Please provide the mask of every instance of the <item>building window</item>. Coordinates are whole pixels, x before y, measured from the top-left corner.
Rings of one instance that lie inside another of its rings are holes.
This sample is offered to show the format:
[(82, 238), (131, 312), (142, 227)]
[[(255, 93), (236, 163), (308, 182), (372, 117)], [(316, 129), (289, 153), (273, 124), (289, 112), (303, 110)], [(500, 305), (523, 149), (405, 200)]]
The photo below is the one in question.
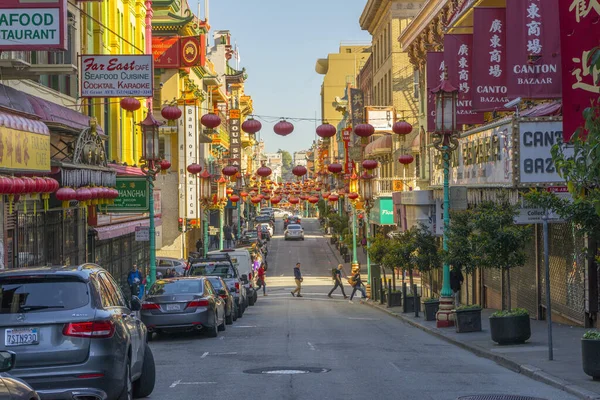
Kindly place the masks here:
[(418, 69), (414, 69), (413, 74), (413, 95), (414, 99), (419, 99), (419, 71)]

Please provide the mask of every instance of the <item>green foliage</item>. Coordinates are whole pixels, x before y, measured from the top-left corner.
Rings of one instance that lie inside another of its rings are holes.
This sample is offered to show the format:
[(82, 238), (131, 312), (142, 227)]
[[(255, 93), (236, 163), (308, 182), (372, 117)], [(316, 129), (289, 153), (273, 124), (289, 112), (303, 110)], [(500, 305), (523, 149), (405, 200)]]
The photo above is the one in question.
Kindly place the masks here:
[(278, 153), (280, 153), (282, 157), (282, 175), (287, 175), (291, 173), (293, 159), (291, 155), (288, 151), (280, 149), (279, 148)]
[(349, 228), (349, 219), (347, 215), (343, 215), (341, 216), (335, 213), (330, 213), (327, 218), (328, 218), (328, 224), (332, 229), (334, 234), (341, 235)]
[(383, 259), (385, 255), (389, 250), (388, 246), (389, 240), (385, 236), (380, 234), (375, 237), (371, 239), (367, 250), (372, 263), (383, 265)]
[(456, 307), (456, 311), (476, 310), (480, 310), (483, 308), (479, 305), (477, 304), (474, 304), (470, 305), (464, 305), (457, 308)]
[(463, 211), (451, 211), (451, 223), (447, 232), (447, 250), (442, 252), (442, 257), (445, 262), (469, 274), (474, 272), (477, 267), (478, 261), (478, 254), (474, 235), (475, 223), (475, 213), (471, 210), (465, 210)]
[(589, 330), (591, 331), (587, 331), (583, 336), (583, 339), (600, 340), (600, 332), (596, 330)]
[(422, 301), (425, 303), (435, 302), (439, 302), (439, 298), (437, 297), (429, 297)]
[(422, 273), (428, 272), (441, 266), (441, 259), (440, 254), (436, 240), (431, 231), (421, 224), (417, 227), (410, 228), (412, 232), (411, 244), (414, 249), (411, 255), (411, 261), (414, 265), (416, 269)]
[(520, 308), (515, 308), (511, 310), (506, 310), (498, 311), (494, 312), (491, 316), (492, 317), (498, 318), (509, 317), (529, 315), (529, 313), (526, 309)]

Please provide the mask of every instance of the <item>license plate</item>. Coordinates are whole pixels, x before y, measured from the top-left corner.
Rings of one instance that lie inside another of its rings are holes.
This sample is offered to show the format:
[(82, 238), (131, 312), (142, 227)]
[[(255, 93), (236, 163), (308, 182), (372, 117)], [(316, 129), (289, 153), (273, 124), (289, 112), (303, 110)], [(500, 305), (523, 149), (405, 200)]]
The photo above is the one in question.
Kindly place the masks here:
[(11, 329), (5, 329), (5, 346), (16, 346), (31, 345), (38, 344), (38, 330), (35, 328), (15, 328)]
[(181, 310), (181, 308), (179, 304), (167, 304), (166, 308), (168, 312), (169, 311), (177, 311)]

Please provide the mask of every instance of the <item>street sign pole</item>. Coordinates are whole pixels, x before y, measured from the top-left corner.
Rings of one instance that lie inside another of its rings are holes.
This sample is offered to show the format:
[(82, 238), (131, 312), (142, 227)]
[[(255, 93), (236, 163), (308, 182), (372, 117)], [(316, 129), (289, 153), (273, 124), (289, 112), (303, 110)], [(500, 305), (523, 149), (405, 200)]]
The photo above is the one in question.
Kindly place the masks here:
[(552, 315), (551, 306), (550, 283), (549, 258), (549, 235), (548, 222), (549, 216), (548, 209), (545, 209), (542, 219), (543, 227), (543, 247), (544, 255), (545, 277), (546, 316), (547, 322), (548, 344), (548, 356), (549, 360), (553, 360)]

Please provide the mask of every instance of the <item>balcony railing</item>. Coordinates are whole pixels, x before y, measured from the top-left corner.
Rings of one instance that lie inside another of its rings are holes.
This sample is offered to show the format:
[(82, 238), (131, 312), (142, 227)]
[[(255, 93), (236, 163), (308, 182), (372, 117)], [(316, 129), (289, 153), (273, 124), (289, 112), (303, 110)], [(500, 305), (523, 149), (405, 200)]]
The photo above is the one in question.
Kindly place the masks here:
[(391, 196), (392, 192), (399, 192), (404, 190), (408, 190), (407, 186), (415, 186), (416, 177), (394, 177), (390, 178), (374, 178), (374, 193), (375, 197), (387, 196)]

